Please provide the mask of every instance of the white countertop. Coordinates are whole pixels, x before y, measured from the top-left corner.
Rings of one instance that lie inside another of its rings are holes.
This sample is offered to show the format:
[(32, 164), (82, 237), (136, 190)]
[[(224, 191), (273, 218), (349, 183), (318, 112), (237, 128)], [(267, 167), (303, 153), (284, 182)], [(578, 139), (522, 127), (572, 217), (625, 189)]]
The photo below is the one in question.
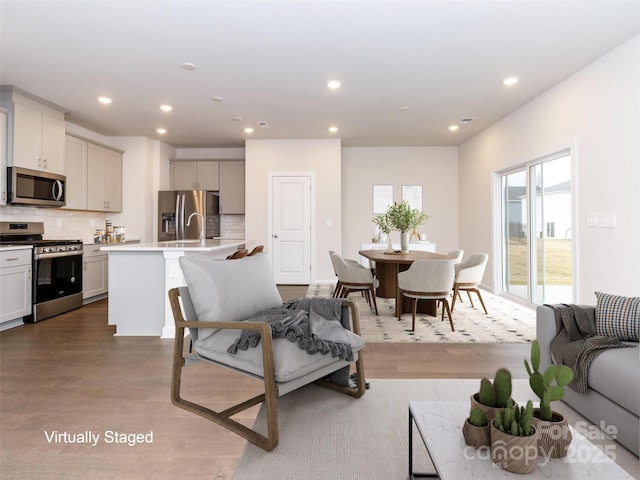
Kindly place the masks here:
[(32, 245), (2, 245), (4, 246), (0, 246), (0, 251), (6, 251), (19, 250), (32, 249)]
[[(102, 243), (96, 243), (92, 238), (92, 240), (88, 240), (84, 241), (83, 239), (83, 244), (86, 245), (91, 245), (108, 246), (112, 244)], [(136, 243), (140, 242), (140, 238), (130, 238), (132, 239), (128, 239), (123, 243), (125, 244)], [(120, 243), (114, 242), (113, 245), (122, 245), (122, 243)]]
[(226, 249), (233, 246), (244, 245), (244, 239), (207, 239), (203, 244), (198, 240), (175, 241), (132, 244), (106, 244), (100, 248), (104, 251), (136, 252), (145, 251), (167, 251), (171, 250), (178, 251), (189, 251), (212, 252), (217, 250)]

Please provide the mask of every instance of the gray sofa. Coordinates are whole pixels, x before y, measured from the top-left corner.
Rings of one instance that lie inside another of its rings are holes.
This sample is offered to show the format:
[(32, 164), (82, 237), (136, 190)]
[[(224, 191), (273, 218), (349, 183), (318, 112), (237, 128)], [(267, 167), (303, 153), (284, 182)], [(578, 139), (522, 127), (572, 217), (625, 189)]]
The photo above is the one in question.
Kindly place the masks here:
[[(639, 454), (640, 432), (640, 353), (637, 342), (626, 342), (637, 348), (615, 348), (606, 350), (594, 360), (589, 370), (588, 378), (589, 390), (583, 395), (566, 387), (564, 401), (570, 406), (596, 425), (614, 426), (617, 430), (616, 440), (638, 456)], [(537, 306), (537, 336), (541, 351), (541, 369), (546, 368), (552, 361), (550, 345), (556, 334), (554, 310), (547, 306)], [(596, 308), (584, 306), (582, 308)]]

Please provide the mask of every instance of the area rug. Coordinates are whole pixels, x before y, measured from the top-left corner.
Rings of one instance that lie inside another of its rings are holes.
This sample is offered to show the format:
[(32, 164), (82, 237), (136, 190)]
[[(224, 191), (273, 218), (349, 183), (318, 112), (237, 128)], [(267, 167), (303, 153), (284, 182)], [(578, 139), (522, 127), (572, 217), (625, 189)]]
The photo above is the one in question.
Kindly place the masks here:
[[(474, 299), (472, 307), (466, 294), (462, 295), (463, 301), (457, 301), (453, 312), (454, 332), (452, 331), (447, 317), (441, 322), (441, 315), (437, 318), (424, 314), (417, 314), (415, 331), (411, 331), (411, 313), (404, 313), (400, 322), (395, 315), (395, 299), (377, 298), (378, 317), (360, 293), (352, 293), (348, 298), (358, 303), (362, 336), (369, 343), (527, 343), (536, 338), (535, 325), (535, 310), (531, 309), (483, 290), (482, 295), (489, 314), (484, 313), (479, 301)], [(318, 284), (309, 286), (306, 296), (331, 297), (334, 286), (326, 284)]]
[[(315, 385), (309, 385), (278, 399), (279, 446), (269, 453), (251, 444), (247, 444), (233, 476), (233, 480), (279, 480), (287, 478), (311, 480), (341, 479), (404, 480), (408, 477), (408, 402), (414, 400), (466, 400), (479, 386), (479, 380), (370, 380), (371, 387), (361, 399), (355, 399)], [(639, 475), (637, 457), (611, 440), (602, 440), (603, 448), (615, 454), (617, 463), (637, 479)], [(424, 446), (414, 427), (414, 471), (434, 471)], [(531, 398), (527, 380), (515, 380), (513, 397), (519, 400)], [(572, 425), (585, 419), (561, 403), (562, 410)], [(256, 429), (264, 433), (266, 429), (264, 407), (256, 418)], [(462, 433), (456, 447), (463, 447)], [(452, 421), (461, 423), (462, 419), (452, 418)], [(579, 431), (589, 431), (580, 426)]]

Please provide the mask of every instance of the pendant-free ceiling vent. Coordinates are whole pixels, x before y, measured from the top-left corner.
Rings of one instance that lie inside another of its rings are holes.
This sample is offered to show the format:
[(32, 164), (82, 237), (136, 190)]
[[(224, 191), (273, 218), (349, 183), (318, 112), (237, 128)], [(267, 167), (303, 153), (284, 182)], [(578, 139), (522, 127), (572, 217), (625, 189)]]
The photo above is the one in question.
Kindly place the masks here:
[(467, 124), (473, 121), (473, 119), (472, 117), (468, 117), (466, 118), (462, 118), (460, 121), (461, 124)]
[(265, 121), (259, 121), (257, 123), (260, 128), (269, 128), (269, 126), (267, 122)]

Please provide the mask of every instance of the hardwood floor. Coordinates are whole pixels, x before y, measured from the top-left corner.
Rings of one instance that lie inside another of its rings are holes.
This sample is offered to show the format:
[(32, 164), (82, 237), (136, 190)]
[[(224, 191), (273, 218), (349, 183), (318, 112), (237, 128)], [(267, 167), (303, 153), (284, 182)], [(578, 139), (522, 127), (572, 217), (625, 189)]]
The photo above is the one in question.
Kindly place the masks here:
[[(103, 300), (36, 324), (29, 324), (0, 333), (0, 479), (99, 479), (116, 478), (139, 479), (179, 479), (184, 478), (229, 479), (245, 445), (243, 440), (217, 425), (172, 406), (169, 398), (172, 340), (152, 337), (114, 337), (114, 327), (107, 326), (107, 301)], [(528, 354), (529, 346), (525, 344), (368, 344), (364, 352), (366, 378), (478, 378), (492, 375), (500, 366), (519, 365)], [(182, 378), (185, 397), (208, 403), (218, 408), (259, 393), (259, 383), (221, 368), (198, 364), (187, 368)], [(283, 300), (303, 296), (307, 287), (281, 286)], [(257, 412), (256, 406), (243, 414), (242, 421), (250, 426)], [(96, 444), (77, 441), (92, 435), (100, 435)]]

